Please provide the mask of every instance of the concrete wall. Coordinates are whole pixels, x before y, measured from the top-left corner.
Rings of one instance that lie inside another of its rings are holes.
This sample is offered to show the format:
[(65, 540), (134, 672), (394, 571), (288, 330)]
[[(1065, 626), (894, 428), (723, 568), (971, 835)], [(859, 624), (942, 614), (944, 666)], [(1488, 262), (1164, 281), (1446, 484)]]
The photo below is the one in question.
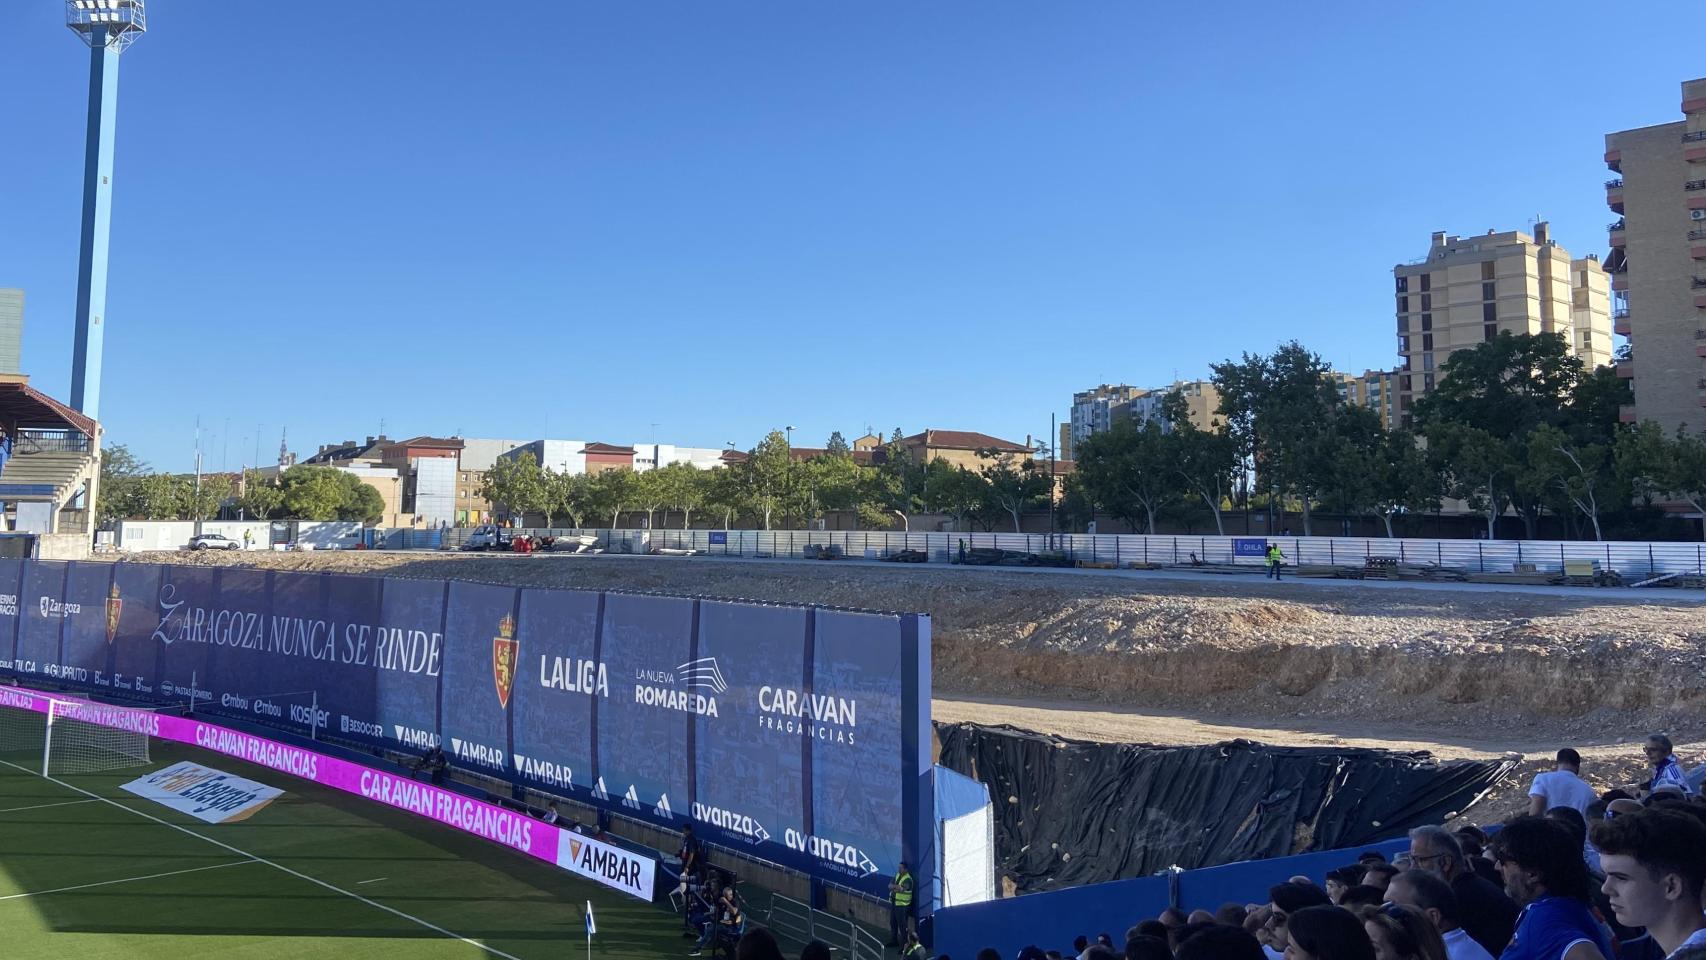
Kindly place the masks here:
[(81, 533), (73, 534), (42, 534), (37, 537), (37, 558), (55, 560), (80, 560), (89, 558), (91, 550), (91, 543), (89, 535)]

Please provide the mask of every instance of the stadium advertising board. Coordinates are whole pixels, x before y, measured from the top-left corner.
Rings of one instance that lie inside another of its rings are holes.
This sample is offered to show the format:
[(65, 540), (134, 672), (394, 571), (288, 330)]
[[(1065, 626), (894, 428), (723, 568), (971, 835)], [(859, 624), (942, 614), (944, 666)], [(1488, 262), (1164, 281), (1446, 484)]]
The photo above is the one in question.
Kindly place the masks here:
[[(200, 747), (403, 810), (507, 847), (650, 902), (655, 889), (656, 860), (539, 821), (523, 813), (407, 777), (216, 725), (186, 718), (78, 701), (25, 688), (0, 687), (0, 709), (19, 709), (47, 713), (52, 702), (59, 701), (56, 716), (145, 733), (158, 738)], [(123, 786), (128, 790), (189, 812), (217, 796), (202, 796), (195, 784), (210, 782), (209, 773), (224, 778), (225, 785), (272, 790), (262, 785), (191, 763), (181, 763)], [(283, 791), (274, 791), (241, 816), (246, 816)], [(225, 793), (224, 800), (233, 803), (234, 793)]]
[(239, 822), (248, 818), (283, 794), (282, 790), (185, 760), (122, 785), (121, 789), (181, 812), (187, 813), (207, 823)]
[(674, 829), (692, 820), (702, 838), (881, 897), (899, 859), (926, 869), (929, 827), (929, 618), (745, 602), (232, 568), (0, 560), (0, 673), (150, 702), (194, 701), (197, 712), (264, 724), (291, 732), (416, 753), (441, 745), (451, 765)]

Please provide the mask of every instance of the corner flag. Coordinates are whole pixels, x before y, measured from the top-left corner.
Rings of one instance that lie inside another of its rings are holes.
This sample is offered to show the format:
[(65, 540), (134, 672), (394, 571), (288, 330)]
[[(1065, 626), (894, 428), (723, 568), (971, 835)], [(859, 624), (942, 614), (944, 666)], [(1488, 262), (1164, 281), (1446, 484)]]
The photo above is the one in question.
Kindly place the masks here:
[(591, 902), (587, 900), (585, 918), (586, 931), (589, 938), (597, 933), (593, 908)]

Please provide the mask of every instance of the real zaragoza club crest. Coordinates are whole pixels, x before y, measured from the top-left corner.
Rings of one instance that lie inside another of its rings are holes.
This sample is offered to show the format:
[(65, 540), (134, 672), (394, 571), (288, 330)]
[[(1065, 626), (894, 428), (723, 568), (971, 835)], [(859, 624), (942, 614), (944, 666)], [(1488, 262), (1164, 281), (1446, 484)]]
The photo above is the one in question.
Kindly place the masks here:
[(506, 615), (499, 623), (499, 636), (493, 639), (493, 662), (494, 680), (500, 705), (506, 709), (513, 685), (516, 669), (519, 642), (515, 637), (515, 621), (512, 615)]
[(123, 602), (120, 595), (119, 588), (115, 582), (111, 587), (105, 608), (106, 618), (106, 639), (109, 645), (113, 642), (119, 623)]

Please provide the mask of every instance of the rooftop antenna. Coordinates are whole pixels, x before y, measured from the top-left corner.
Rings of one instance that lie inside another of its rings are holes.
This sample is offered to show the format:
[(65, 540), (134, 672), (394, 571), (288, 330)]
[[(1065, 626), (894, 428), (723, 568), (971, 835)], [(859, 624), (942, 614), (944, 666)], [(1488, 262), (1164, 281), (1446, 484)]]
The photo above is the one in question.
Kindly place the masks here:
[(66, 25), (91, 48), (89, 82), (71, 393), (71, 407), (98, 421), (107, 279), (119, 54), (146, 31), (145, 0), (66, 0)]

